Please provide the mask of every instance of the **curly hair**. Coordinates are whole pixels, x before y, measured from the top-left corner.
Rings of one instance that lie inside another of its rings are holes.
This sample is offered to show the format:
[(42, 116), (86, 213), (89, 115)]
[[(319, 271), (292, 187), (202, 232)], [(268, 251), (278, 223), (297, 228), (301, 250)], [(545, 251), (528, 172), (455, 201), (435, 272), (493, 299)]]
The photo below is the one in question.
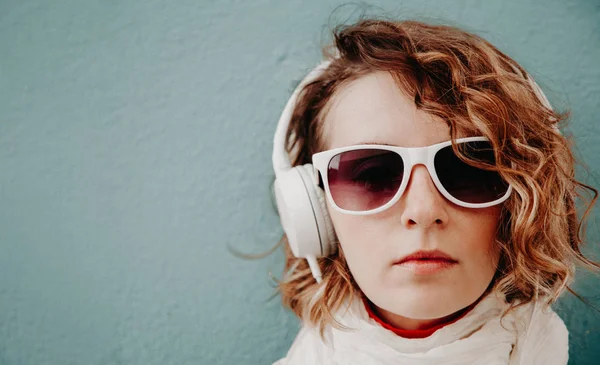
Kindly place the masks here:
[[(598, 269), (599, 265), (585, 257), (581, 251), (584, 234), (584, 222), (597, 196), (597, 190), (575, 179), (575, 161), (570, 140), (558, 131), (568, 117), (568, 113), (559, 113), (544, 106), (522, 67), (483, 38), (454, 27), (428, 24), (415, 21), (395, 21), (363, 19), (353, 24), (338, 26), (333, 33), (333, 44), (323, 49), (324, 56), (332, 61), (322, 75), (301, 90), (287, 133), (287, 146), (294, 166), (310, 163), (312, 154), (325, 149), (323, 126), (329, 101), (340, 88), (355, 79), (376, 71), (389, 72), (400, 87), (413, 98), (418, 108), (440, 118), (448, 124), (453, 142), (462, 133), (474, 133), (488, 137), (494, 147), (496, 165), (480, 167), (497, 171), (515, 189), (503, 206), (496, 241), (501, 253), (500, 263), (491, 286), (502, 291), (513, 308), (544, 296), (548, 304), (553, 303), (574, 278), (575, 264)], [(299, 317), (323, 330), (327, 324), (339, 325), (333, 315), (349, 297), (361, 293), (346, 263), (343, 251), (338, 241), (338, 253), (318, 259), (323, 273), (323, 282), (317, 286), (305, 260), (294, 257), (285, 243), (286, 274), (278, 286), (284, 306), (288, 307)], [(482, 165), (476, 161), (471, 161), (454, 145), (455, 152), (468, 163)], [(585, 209), (582, 214), (575, 205), (581, 200)]]

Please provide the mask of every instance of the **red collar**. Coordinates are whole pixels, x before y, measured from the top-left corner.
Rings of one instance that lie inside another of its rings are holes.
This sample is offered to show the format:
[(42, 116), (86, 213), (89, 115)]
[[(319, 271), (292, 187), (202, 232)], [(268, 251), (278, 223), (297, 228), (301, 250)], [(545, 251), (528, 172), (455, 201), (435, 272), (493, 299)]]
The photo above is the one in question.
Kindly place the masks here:
[(373, 305), (367, 298), (362, 298), (369, 316), (383, 327), (393, 332), (400, 337), (412, 339), (425, 338), (431, 335), (438, 330), (457, 321), (462, 318), (475, 307), (479, 300), (475, 302), (468, 307), (456, 313), (445, 322), (436, 325), (427, 329), (415, 330), (407, 330), (398, 328), (386, 322), (376, 314), (372, 307)]

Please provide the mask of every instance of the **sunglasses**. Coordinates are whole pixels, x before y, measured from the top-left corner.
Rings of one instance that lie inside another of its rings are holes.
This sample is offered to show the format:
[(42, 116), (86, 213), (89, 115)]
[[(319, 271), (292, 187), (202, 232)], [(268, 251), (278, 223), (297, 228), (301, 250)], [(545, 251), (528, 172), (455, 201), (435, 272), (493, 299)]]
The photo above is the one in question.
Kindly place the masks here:
[[(426, 167), (438, 191), (447, 199), (458, 206), (470, 208), (484, 208), (503, 203), (510, 195), (512, 188), (496, 171), (491, 171), (473, 166), (461, 160), (454, 152), (451, 140), (425, 147), (412, 148), (383, 145), (357, 145), (338, 148), (317, 153), (312, 156), (313, 166), (320, 173), (327, 196), (334, 208), (344, 213), (356, 215), (364, 215), (378, 213), (394, 205), (400, 198), (407, 187), (412, 168), (419, 163)], [(495, 159), (492, 145), (486, 137), (469, 137), (454, 140), (458, 148), (469, 159), (495, 167)]]

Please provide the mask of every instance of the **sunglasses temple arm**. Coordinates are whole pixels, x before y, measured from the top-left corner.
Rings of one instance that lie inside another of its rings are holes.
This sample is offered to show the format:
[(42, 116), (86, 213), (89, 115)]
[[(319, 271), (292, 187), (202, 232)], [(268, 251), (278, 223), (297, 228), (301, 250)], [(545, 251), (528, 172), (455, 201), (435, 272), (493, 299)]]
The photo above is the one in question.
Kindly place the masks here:
[(315, 185), (318, 186), (320, 185), (322, 179), (320, 177), (320, 173), (318, 169), (313, 165), (314, 181)]
[(307, 255), (306, 258), (307, 261), (311, 270), (313, 277), (316, 279), (317, 283), (321, 283), (322, 279), (322, 273), (317, 261), (316, 257), (313, 255)]

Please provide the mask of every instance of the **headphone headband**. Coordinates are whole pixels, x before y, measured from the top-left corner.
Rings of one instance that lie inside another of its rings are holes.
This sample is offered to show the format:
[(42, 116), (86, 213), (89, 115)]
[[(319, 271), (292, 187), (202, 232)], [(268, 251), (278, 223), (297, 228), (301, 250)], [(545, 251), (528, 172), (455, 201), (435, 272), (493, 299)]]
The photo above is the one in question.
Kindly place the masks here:
[(322, 62), (308, 73), (295, 89), (287, 103), (280, 117), (274, 137), (272, 160), (276, 177), (280, 175), (291, 168), (291, 163), (290, 158), (286, 150), (286, 136), (294, 108), (295, 108), (298, 96), (304, 87), (318, 78), (329, 65), (332, 62), (328, 60)]

